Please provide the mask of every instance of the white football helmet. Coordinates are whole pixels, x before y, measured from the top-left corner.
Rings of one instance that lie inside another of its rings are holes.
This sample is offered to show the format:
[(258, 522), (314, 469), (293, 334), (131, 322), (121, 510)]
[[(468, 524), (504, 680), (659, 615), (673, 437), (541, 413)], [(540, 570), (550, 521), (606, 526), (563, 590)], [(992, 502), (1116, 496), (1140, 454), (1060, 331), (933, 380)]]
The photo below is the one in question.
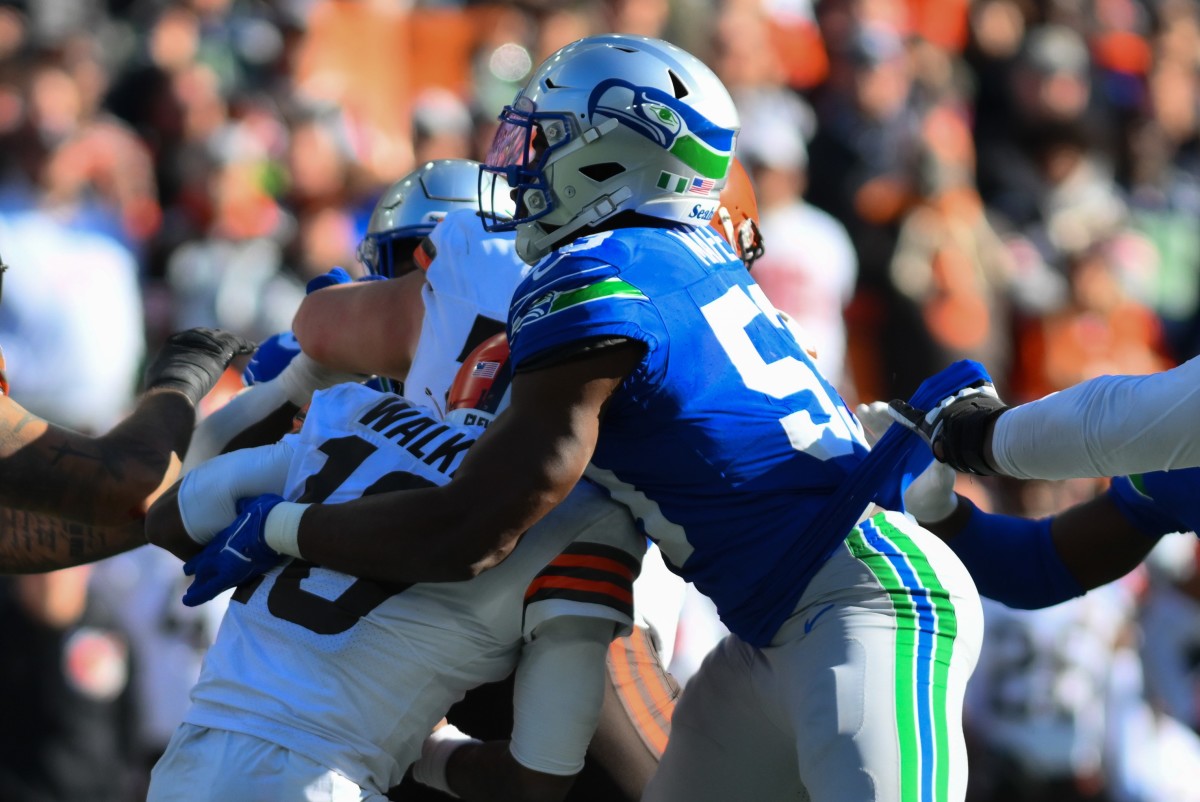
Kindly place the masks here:
[[(492, 231), (517, 229), (517, 251), (526, 262), (535, 262), (555, 247), (588, 233), (583, 230), (624, 211), (687, 224), (708, 225), (716, 210), (729, 170), (739, 124), (737, 111), (725, 87), (708, 67), (692, 55), (664, 41), (639, 36), (603, 35), (580, 39), (549, 56), (500, 116), (501, 123), (481, 175), (480, 204), (486, 227)], [(511, 204), (482, 179), (492, 174), (503, 176), (515, 191), (516, 213), (510, 218)]]
[(412, 269), (412, 259), (415, 248), (450, 211), (461, 208), (477, 209), (480, 163), (463, 159), (443, 159), (429, 162), (388, 187), (377, 203), (370, 218), (366, 234), (358, 246), (357, 258), (370, 273), (393, 278)]

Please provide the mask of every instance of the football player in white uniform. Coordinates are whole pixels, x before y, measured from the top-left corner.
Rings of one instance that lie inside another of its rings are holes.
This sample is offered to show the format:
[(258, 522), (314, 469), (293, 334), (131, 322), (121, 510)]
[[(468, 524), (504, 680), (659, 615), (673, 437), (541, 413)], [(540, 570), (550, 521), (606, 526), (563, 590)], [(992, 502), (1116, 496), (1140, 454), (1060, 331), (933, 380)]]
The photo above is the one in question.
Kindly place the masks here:
[[(632, 623), (632, 585), (645, 545), (627, 512), (584, 483), (556, 514), (534, 528), (500, 568), (469, 582), (402, 586), (357, 579), (301, 561), (290, 561), (237, 590), (192, 695), (192, 706), (152, 776), (149, 800), (223, 800), (295, 799), (317, 790), (330, 799), (381, 799), (420, 755), (422, 743), (449, 707), (471, 687), (506, 677), (518, 664), (512, 744), (469, 744), (454, 763), (464, 771), (449, 786), (467, 799), (491, 799), (515, 791), (547, 799), (561, 797), (580, 768), (602, 703), (607, 645)], [(460, 375), (473, 385), (452, 394), (483, 409), (456, 409), (443, 423), (433, 411), (355, 383), (316, 393), (299, 432), (273, 445), (222, 455), (191, 472), (154, 506), (150, 518), (151, 539), (184, 557), (225, 527), (238, 498), (261, 491), (333, 503), (391, 489), (429, 487), (447, 482), (482, 428), (459, 421), (487, 422), (507, 385), (507, 347), (499, 334), (477, 350)], [(445, 787), (444, 760), (434, 747), (423, 777)]]

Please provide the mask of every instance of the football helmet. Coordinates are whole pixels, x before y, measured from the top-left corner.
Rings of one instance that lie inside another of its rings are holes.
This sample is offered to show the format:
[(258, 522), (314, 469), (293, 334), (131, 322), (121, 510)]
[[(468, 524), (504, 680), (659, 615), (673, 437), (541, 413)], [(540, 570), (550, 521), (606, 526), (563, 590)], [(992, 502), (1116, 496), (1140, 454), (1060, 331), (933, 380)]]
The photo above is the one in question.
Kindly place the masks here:
[(419, 244), (450, 211), (461, 208), (477, 209), (479, 163), (463, 159), (446, 159), (429, 162), (388, 187), (377, 203), (370, 218), (366, 234), (358, 246), (357, 255), (359, 261), (371, 274), (394, 278), (413, 269), (413, 253)]
[(755, 261), (763, 255), (763, 241), (758, 222), (759, 216), (756, 197), (752, 183), (740, 160), (735, 158), (732, 163), (726, 185), (720, 194), (720, 205), (710, 223), (734, 248), (749, 270)]
[(505, 334), (499, 333), (485, 340), (471, 352), (460, 367), (448, 392), (446, 421), (454, 423), (487, 426), (507, 405), (510, 397), (511, 369), (509, 362), (510, 352)]
[(624, 211), (692, 225), (708, 225), (716, 211), (732, 158), (739, 120), (732, 98), (715, 74), (698, 59), (670, 43), (646, 37), (610, 34), (584, 38), (562, 48), (545, 61), (500, 116), (500, 125), (480, 176), (499, 175), (514, 189), (515, 212), (508, 218), (507, 199), (481, 181), (480, 206), (488, 231), (517, 230), (517, 252), (527, 263), (534, 263), (554, 248), (587, 233), (585, 229)]

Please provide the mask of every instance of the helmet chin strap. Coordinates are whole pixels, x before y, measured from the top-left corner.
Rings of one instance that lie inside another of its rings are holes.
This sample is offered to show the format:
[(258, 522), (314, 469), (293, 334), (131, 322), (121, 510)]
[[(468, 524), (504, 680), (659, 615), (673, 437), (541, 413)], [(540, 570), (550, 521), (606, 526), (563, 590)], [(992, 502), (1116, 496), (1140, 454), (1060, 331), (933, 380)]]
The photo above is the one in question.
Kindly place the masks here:
[[(586, 227), (592, 226), (617, 212), (623, 203), (632, 197), (632, 190), (626, 185), (605, 196), (599, 198), (586, 207), (570, 222), (527, 242), (523, 253), (519, 253), (522, 259), (530, 263), (549, 253), (555, 246), (573, 238), (573, 234)], [(527, 229), (542, 231), (538, 223), (534, 222), (527, 225)]]

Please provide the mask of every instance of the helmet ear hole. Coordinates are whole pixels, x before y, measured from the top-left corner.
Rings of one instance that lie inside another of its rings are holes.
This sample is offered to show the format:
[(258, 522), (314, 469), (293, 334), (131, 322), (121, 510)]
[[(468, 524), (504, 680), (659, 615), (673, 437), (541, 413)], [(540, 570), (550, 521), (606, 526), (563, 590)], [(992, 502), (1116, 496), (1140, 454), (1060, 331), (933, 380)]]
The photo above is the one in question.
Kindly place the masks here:
[(668, 74), (671, 80), (675, 99), (681, 99), (685, 97), (690, 93), (688, 88), (681, 78), (675, 71), (668, 69)]
[(602, 183), (619, 174), (625, 172), (625, 167), (619, 163), (613, 162), (605, 162), (584, 166), (579, 168), (579, 172), (588, 178), (598, 183)]

